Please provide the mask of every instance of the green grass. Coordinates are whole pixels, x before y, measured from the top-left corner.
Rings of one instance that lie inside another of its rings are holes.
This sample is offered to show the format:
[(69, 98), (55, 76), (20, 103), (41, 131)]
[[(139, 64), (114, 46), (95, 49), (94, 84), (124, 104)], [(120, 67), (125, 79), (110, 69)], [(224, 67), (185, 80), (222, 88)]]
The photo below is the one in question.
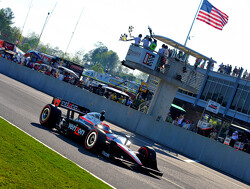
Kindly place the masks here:
[(0, 188), (65, 188), (110, 188), (110, 187), (73, 163), (48, 148), (21, 131), (0, 118)]

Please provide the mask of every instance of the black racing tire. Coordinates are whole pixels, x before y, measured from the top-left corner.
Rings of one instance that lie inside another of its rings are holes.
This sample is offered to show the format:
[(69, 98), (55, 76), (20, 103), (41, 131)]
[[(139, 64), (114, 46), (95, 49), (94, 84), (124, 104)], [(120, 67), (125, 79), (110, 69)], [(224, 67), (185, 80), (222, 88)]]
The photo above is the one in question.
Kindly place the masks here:
[(96, 129), (92, 129), (92, 131), (91, 129), (85, 138), (84, 145), (85, 145), (85, 149), (89, 150), (90, 151), (98, 153), (102, 151), (104, 149), (106, 140), (106, 135), (103, 131)]
[(55, 128), (57, 123), (58, 124), (59, 124), (61, 116), (61, 110), (56, 107), (55, 106), (51, 104), (48, 104), (42, 109), (39, 119), (41, 125), (44, 126), (51, 128)]
[(156, 157), (156, 153), (154, 149), (152, 147), (148, 146), (143, 146), (138, 149), (139, 156), (138, 154), (138, 156), (141, 161), (143, 165), (143, 166), (148, 167), (153, 169), (158, 170), (157, 165)]

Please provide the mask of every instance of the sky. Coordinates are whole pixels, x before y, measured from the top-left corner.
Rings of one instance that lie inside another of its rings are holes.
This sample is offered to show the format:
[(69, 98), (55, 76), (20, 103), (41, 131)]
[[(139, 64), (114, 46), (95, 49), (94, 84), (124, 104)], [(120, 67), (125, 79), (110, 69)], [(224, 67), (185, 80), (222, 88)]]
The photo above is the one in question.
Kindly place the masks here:
[[(149, 34), (148, 29), (149, 25), (152, 29), (154, 34), (164, 36), (172, 39), (182, 44), (184, 44), (190, 28), (198, 8), (200, 0), (137, 0), (61, 0), (0, 0), (0, 7), (5, 8), (10, 7), (15, 14), (14, 25), (22, 29), (24, 26), (23, 33), (24, 37), (33, 32), (40, 34), (48, 13), (51, 12), (48, 22), (41, 37), (41, 42), (45, 44), (49, 43), (53, 47), (58, 46), (61, 50), (73, 53), (81, 49), (86, 53), (95, 48), (95, 44), (99, 41), (103, 43), (109, 50), (116, 51), (121, 61), (125, 58), (128, 49), (131, 42), (127, 42), (119, 41), (120, 34), (128, 33), (128, 26), (134, 26), (133, 35), (136, 36), (141, 33), (143, 37)], [(248, 57), (250, 50), (250, 22), (250, 0), (208, 0), (211, 4), (229, 16), (228, 22), (225, 26), (222, 31), (214, 28), (198, 20), (195, 21), (190, 34), (191, 38), (187, 43), (188, 47), (208, 57), (212, 57), (217, 62), (217, 66), (222, 63), (234, 66), (240, 66), (250, 71), (250, 60)], [(29, 10), (30, 2), (32, 5), (25, 24), (25, 19)], [(69, 42), (73, 31), (74, 34), (70, 44)], [(80, 19), (76, 28), (79, 17)]]

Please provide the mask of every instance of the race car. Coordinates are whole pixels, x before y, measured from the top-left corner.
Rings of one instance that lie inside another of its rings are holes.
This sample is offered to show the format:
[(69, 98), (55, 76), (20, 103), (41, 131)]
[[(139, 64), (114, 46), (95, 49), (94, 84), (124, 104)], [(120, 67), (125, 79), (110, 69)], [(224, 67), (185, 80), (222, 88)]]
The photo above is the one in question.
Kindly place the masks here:
[[(155, 150), (151, 147), (147, 146), (143, 146), (138, 149), (138, 151), (134, 151), (130, 149), (130, 136), (127, 135), (123, 136), (114, 134), (110, 128), (110, 126), (104, 122), (105, 118), (105, 110), (100, 113), (96, 112), (92, 112), (88, 109), (63, 99), (54, 97), (51, 104), (48, 104), (42, 109), (39, 120), (41, 125), (51, 128), (55, 128), (59, 132), (76, 139), (83, 143), (84, 147), (88, 150), (102, 155), (109, 159), (127, 164), (141, 169), (149, 173), (153, 173), (155, 175), (162, 176), (163, 174), (157, 167), (156, 154)], [(66, 115), (62, 115), (61, 108), (66, 109)]]

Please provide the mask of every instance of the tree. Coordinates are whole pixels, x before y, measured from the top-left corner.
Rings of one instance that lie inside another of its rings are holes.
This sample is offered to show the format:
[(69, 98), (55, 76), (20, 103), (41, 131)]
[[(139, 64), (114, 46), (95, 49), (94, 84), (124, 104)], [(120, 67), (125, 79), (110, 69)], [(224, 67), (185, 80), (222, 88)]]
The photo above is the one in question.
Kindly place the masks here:
[(30, 33), (29, 32), (28, 36), (23, 39), (23, 42), (29, 43), (29, 45), (32, 46), (30, 47), (34, 49), (36, 47), (39, 37), (39, 35), (34, 32)]
[(83, 63), (84, 50), (79, 50), (77, 51), (76, 51), (72, 59), (73, 62), (79, 64), (80, 65), (84, 64)]
[(26, 52), (31, 49), (30, 45), (27, 43), (25, 43), (21, 45), (20, 49), (24, 52)]
[(119, 71), (118, 70), (118, 63), (120, 62), (117, 53), (111, 50), (108, 50), (108, 49), (103, 43), (99, 42), (95, 45), (97, 47), (88, 53), (83, 56), (83, 62), (85, 65), (89, 65), (93, 66), (97, 64), (101, 64), (104, 70), (109, 70), (109, 72)]
[(141, 72), (140, 73), (136, 75), (136, 78), (142, 81), (146, 82), (148, 77), (148, 74)]
[(39, 51), (42, 53), (46, 53), (47, 55), (47, 47), (46, 46), (41, 44), (40, 46), (39, 44)]
[[(21, 34), (21, 33), (20, 29), (14, 26), (15, 27), (11, 28), (11, 33), (12, 33), (10, 41), (14, 43), (16, 43), (18, 39), (19, 40), (20, 40)], [(19, 45), (20, 47), (20, 44)]]
[(98, 63), (90, 68), (92, 69), (90, 70), (94, 70), (95, 71), (103, 74), (104, 72), (102, 65), (99, 63)]
[(14, 42), (12, 38), (12, 35), (11, 26), (14, 22), (13, 23), (14, 15), (14, 14), (10, 8), (8, 8), (2, 9), (4, 8), (0, 9), (0, 29), (2, 37), (3, 38), (8, 41), (10, 42)]

